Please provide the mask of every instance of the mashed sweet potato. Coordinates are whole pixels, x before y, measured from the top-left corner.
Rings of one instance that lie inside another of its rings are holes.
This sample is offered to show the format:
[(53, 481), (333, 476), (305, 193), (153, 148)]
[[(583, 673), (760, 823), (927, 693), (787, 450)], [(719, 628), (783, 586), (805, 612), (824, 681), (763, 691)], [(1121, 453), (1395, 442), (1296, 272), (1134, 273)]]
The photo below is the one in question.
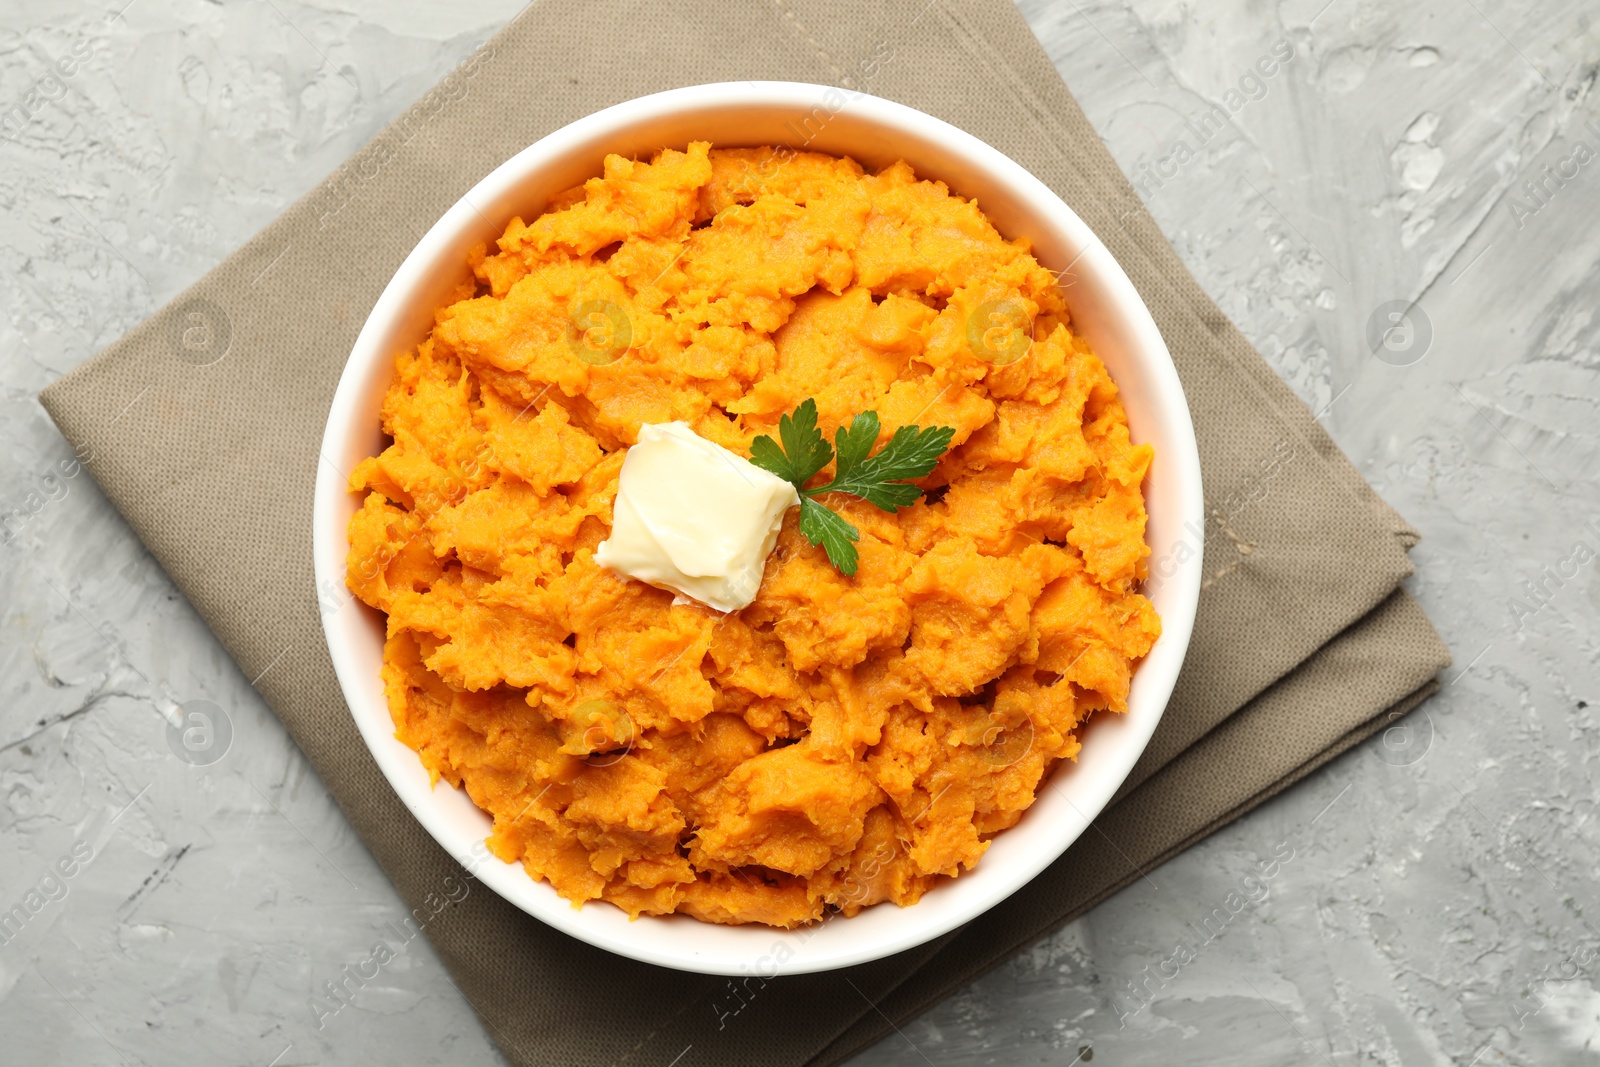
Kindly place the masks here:
[[(1116, 385), (1070, 324), (1056, 278), (966, 201), (898, 164), (871, 175), (850, 159), (772, 149), (713, 150), (699, 142), (644, 162), (610, 156), (601, 176), (560, 196), (531, 224), (515, 218), (416, 350), (400, 353), (381, 419), (393, 443), (351, 475), (364, 501), (350, 527), (349, 588), (388, 617), (384, 680), (398, 738), (495, 818), (490, 847), (576, 903), (603, 898), (635, 915), (680, 911), (710, 922), (797, 925), (886, 900), (909, 906), (938, 881), (977, 864), (992, 837), (1016, 823), (1056, 761), (1077, 757), (1077, 729), (1094, 711), (1125, 712), (1131, 672), (1160, 632), (1153, 606), (1137, 591), (1148, 557), (1141, 485), (1153, 453), (1131, 443)], [(809, 396), (816, 399), (824, 434), (868, 408), (881, 414), (883, 439), (903, 424), (954, 426), (954, 446), (923, 484), (929, 495), (896, 516), (848, 496), (826, 501), (862, 531), (858, 574), (846, 579), (798, 533), (792, 509), (753, 605), (728, 616), (597, 567), (592, 550), (607, 536), (619, 467), (641, 424), (677, 420), (739, 454)]]

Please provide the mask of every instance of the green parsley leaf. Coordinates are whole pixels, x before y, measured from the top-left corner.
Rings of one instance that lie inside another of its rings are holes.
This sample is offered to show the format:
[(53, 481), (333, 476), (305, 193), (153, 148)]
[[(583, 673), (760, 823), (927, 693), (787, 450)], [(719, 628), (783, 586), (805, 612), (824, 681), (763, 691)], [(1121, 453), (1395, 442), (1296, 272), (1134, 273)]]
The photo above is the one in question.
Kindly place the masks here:
[(875, 411), (867, 411), (856, 415), (848, 427), (841, 425), (835, 432), (835, 444), (837, 455), (835, 474), (831, 484), (837, 484), (854, 472), (867, 457), (876, 444), (880, 429), (879, 417)]
[[(904, 426), (897, 429), (887, 444), (876, 455), (864, 456), (877, 437), (878, 420), (875, 412), (868, 412), (871, 422), (864, 425), (864, 416), (857, 415), (848, 435), (842, 426), (837, 435), (839, 455), (835, 476), (828, 484), (810, 492), (818, 494), (831, 491), (845, 492), (861, 497), (881, 509), (892, 513), (915, 502), (922, 490), (904, 480), (923, 477), (930, 473), (947, 450), (955, 432), (953, 428)], [(870, 434), (863, 445), (855, 436), (869, 429)], [(851, 462), (845, 462), (848, 443)]]
[(769, 435), (761, 435), (752, 442), (751, 455), (752, 463), (795, 485), (798, 490), (803, 490), (804, 484), (833, 459), (833, 449), (826, 442), (817, 426), (817, 409), (814, 399), (806, 399), (791, 416), (786, 414), (780, 418), (779, 433), (782, 443), (781, 448)]
[[(779, 434), (782, 445), (766, 434), (753, 439), (750, 461), (794, 485), (801, 496), (800, 532), (814, 545), (821, 545), (836, 568), (851, 577), (857, 570), (859, 531), (840, 515), (814, 499), (830, 492), (849, 493), (892, 513), (917, 501), (922, 491), (908, 480), (928, 476), (948, 449), (955, 431), (950, 427), (900, 426), (876, 456), (870, 453), (880, 433), (880, 420), (875, 410), (857, 414), (848, 427), (841, 425), (835, 433), (835, 445), (830, 447), (818, 429), (815, 399), (807, 399), (792, 414), (780, 417)], [(834, 478), (813, 490), (803, 484), (836, 458)]]
[(801, 498), (799, 530), (814, 545), (821, 545), (834, 566), (846, 576), (853, 576), (857, 569), (859, 555), (854, 543), (859, 537), (859, 530), (836, 512), (808, 496)]

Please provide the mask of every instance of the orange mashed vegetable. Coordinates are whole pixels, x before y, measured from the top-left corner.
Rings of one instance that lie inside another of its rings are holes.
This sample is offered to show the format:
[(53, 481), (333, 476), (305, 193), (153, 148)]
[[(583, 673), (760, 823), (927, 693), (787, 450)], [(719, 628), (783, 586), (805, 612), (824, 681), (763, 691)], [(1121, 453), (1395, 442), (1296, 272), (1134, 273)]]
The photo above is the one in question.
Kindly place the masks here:
[[(898, 163), (872, 175), (852, 160), (782, 149), (715, 149), (698, 142), (644, 162), (609, 156), (602, 176), (557, 197), (533, 223), (513, 219), (415, 350), (401, 353), (381, 414), (392, 444), (354, 470), (350, 486), (366, 497), (350, 526), (349, 588), (388, 619), (383, 678), (398, 737), (494, 818), (489, 847), (575, 902), (604, 899), (634, 915), (680, 912), (711, 922), (794, 926), (887, 900), (904, 906), (980, 860), (991, 838), (1016, 823), (1055, 764), (1079, 753), (1078, 729), (1093, 712), (1125, 712), (1131, 672), (1159, 634), (1159, 617), (1138, 589), (1148, 558), (1142, 485), (1153, 451), (1132, 444), (1116, 385), (1072, 326), (1056, 280), (1019, 241), (1005, 241), (976, 206)], [(678, 420), (738, 454), (810, 396), (825, 435), (868, 408), (880, 413), (883, 438), (903, 424), (954, 426), (954, 446), (922, 485), (930, 494), (896, 515), (837, 493), (825, 501), (861, 530), (859, 572), (848, 579), (799, 534), (791, 508), (754, 604), (728, 616), (596, 566), (592, 551), (607, 536), (620, 465), (641, 424)]]

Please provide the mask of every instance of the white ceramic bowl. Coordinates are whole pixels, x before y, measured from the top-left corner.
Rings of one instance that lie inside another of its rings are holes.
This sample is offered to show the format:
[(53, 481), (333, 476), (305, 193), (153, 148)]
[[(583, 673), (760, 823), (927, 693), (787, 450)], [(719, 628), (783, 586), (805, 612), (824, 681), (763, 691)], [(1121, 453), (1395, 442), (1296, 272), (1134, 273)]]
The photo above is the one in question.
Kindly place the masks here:
[(1001, 902), (1062, 854), (1109, 801), (1142, 753), (1165, 708), (1189, 643), (1200, 583), (1201, 481), (1194, 435), (1184, 394), (1162, 337), (1124, 271), (1080, 218), (1039, 180), (995, 149), (943, 121), (887, 100), (804, 83), (747, 82), (701, 85), (643, 97), (597, 112), (545, 137), (495, 169), (435, 224), (401, 265), (361, 330), (335, 394), (324, 437), (314, 502), (315, 576), (324, 596), (344, 589), (348, 523), (359, 501), (346, 490), (345, 473), (383, 447), (378, 411), (396, 352), (418, 343), (453, 287), (466, 277), (465, 255), (476, 242), (493, 241), (511, 215), (534, 218), (552, 195), (599, 173), (607, 153), (641, 156), (703, 138), (721, 146), (785, 144), (853, 157), (874, 170), (900, 159), (976, 201), (1006, 237), (1027, 236), (1044, 266), (1071, 272), (1065, 293), (1075, 322), (1119, 384), (1135, 441), (1154, 443), (1157, 455), (1146, 485), (1153, 573), (1146, 589), (1163, 619), (1163, 634), (1134, 675), (1127, 716), (1101, 716), (1087, 732), (1078, 763), (1061, 765), (1017, 826), (999, 835), (975, 869), (935, 888), (909, 909), (887, 903), (801, 931), (711, 925), (681, 916), (630, 919), (612, 905), (597, 901), (578, 909), (520, 868), (487, 855), (483, 846), (491, 822), (460, 789), (431, 786), (417, 755), (396, 739), (379, 678), (384, 630), (382, 616), (353, 600), (323, 618), (326, 638), (344, 697), (374, 758), (404, 803), (434, 837), (485, 884), (533, 916), (586, 942), (638, 960), (689, 971), (718, 974), (819, 972), (880, 958), (938, 937)]

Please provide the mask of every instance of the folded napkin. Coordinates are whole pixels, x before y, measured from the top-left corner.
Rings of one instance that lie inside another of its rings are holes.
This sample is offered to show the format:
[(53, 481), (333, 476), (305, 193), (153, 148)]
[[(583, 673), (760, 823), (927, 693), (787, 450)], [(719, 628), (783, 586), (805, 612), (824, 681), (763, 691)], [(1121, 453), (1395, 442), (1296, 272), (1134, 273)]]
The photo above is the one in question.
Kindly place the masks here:
[(358, 330), (387, 280), (427, 228), (486, 172), (549, 131), (617, 101), (694, 82), (748, 79), (804, 80), (875, 93), (933, 113), (995, 145), (1051, 186), (1098, 233), (1138, 287), (1170, 346), (1192, 408), (1211, 512), (1201, 542), (1207, 579), (1188, 662), (1158, 733), (1119, 798), (1068, 853), (1005, 904), (933, 944), (844, 972), (778, 978), (734, 999), (727, 979), (685, 975), (618, 958), (552, 930), (488, 892), (472, 893), (425, 927), (438, 952), (512, 1063), (562, 1065), (835, 1063), (1388, 723), (1428, 695), (1449, 655), (1401, 583), (1417, 534), (1373, 493), (1303, 406), (1198, 287), (1141, 204), (1009, 0), (910, 0), (870, 6), (831, 0), (777, 0), (730, 9), (711, 0), (539, 0), (346, 165), (167, 308), (44, 391), (42, 401), (103, 488), (271, 704), (404, 898), (415, 906), (459, 869), (398, 801), (366, 750), (342, 701), (321, 633), (311, 567), (311, 491), (331, 395)]

